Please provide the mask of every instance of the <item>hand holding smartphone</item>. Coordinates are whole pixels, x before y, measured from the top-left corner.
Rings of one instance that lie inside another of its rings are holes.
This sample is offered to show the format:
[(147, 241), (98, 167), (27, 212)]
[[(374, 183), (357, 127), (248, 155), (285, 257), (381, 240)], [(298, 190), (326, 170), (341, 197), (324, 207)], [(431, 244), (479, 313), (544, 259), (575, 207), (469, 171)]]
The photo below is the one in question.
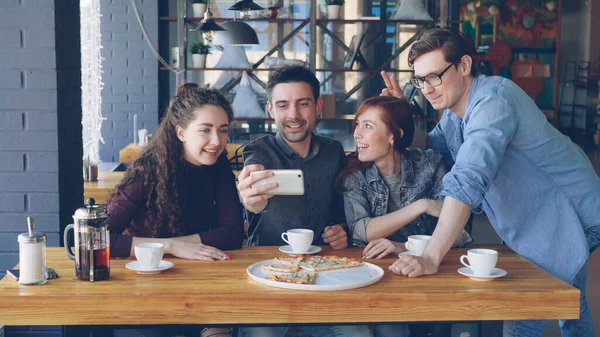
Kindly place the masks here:
[[(273, 182), (277, 183), (277, 187), (263, 193), (267, 195), (304, 195), (304, 183), (302, 170), (295, 170), (291, 169), (289, 170), (264, 170), (266, 171), (273, 172), (273, 176), (258, 181), (252, 185), (253, 188), (263, 186)], [(250, 173), (251, 176), (260, 172), (265, 172), (263, 171), (255, 171)]]

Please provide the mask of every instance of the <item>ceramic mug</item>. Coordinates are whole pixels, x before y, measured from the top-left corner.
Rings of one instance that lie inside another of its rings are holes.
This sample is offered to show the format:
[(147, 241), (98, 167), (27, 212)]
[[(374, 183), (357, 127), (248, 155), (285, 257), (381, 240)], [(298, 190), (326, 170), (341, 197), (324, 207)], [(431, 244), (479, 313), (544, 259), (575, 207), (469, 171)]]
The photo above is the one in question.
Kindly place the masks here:
[(281, 234), (281, 239), (291, 246), (293, 252), (298, 253), (307, 252), (311, 245), (314, 237), (314, 231), (307, 229), (292, 229)]
[(412, 235), (408, 237), (408, 241), (405, 244), (406, 249), (412, 253), (414, 255), (418, 256), (422, 256), (426, 247), (429, 242), (431, 238), (431, 236), (427, 235)]
[(138, 262), (143, 270), (150, 270), (157, 269), (162, 258), (164, 254), (164, 248), (163, 244), (157, 243), (143, 243), (141, 244), (136, 244), (134, 249), (136, 258)]
[[(471, 269), (474, 275), (479, 276), (490, 276), (497, 263), (498, 257), (498, 252), (494, 250), (488, 249), (471, 249), (467, 251), (467, 255), (462, 255), (460, 259), (461, 263)], [(468, 262), (468, 265), (465, 261), (465, 258)]]

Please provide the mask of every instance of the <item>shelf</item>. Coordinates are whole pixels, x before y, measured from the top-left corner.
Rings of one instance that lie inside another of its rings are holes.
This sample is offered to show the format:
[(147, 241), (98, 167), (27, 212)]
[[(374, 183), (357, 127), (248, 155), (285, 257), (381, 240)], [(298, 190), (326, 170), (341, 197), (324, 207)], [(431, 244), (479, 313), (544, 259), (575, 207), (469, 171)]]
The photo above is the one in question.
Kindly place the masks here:
[[(318, 72), (343, 72), (366, 73), (378, 73), (382, 71), (393, 73), (401, 73), (399, 72), (412, 73), (414, 70), (398, 69), (354, 69), (350, 70), (348, 69), (332, 68), (321, 68), (315, 70)], [(276, 68), (187, 68), (186, 71), (274, 71)], [(165, 67), (161, 67), (160, 70), (170, 70)]]
[(436, 24), (438, 21), (430, 20), (394, 20), (388, 19), (384, 20), (378, 19), (379, 20), (367, 19), (318, 19), (317, 22), (320, 23), (327, 23), (327, 22), (348, 24), (355, 23), (376, 23), (395, 24), (393, 23), (400, 24), (413, 24), (417, 25)]
[[(237, 19), (237, 21), (261, 22), (278, 22), (276, 23), (285, 22), (309, 22), (309, 19), (303, 19), (281, 18), (253, 18), (251, 19)], [(164, 16), (159, 18), (159, 20), (164, 21), (171, 21), (176, 22), (178, 17), (173, 17), (169, 16), (165, 17)], [(197, 22), (203, 20), (203, 17), (186, 17), (185, 20), (190, 21)], [(215, 16), (214, 20), (218, 22), (234, 21), (234, 18), (220, 18), (222, 17), (216, 18)]]
[[(438, 21), (430, 20), (386, 20), (376, 19), (378, 20), (370, 19), (318, 19), (317, 22), (322, 23), (329, 23), (327, 22), (344, 24), (361, 23), (373, 23), (396, 24), (413, 24), (417, 25), (436, 24)], [(253, 18), (251, 19), (237, 19), (237, 21), (260, 22), (310, 22), (310, 19), (275, 18)], [(158, 19), (162, 21), (171, 21), (176, 22), (178, 17), (170, 16), (163, 16)], [(235, 18), (229, 18), (215, 17), (214, 20), (218, 22), (233, 21)], [(204, 19), (201, 17), (186, 17), (185, 21), (200, 21)]]
[(379, 73), (382, 71), (398, 73), (403, 72), (407, 73), (411, 73), (415, 72), (413, 70), (399, 69), (350, 69), (330, 68), (320, 68), (315, 70), (315, 71), (320, 72), (349, 72), (366, 73), (370, 73), (374, 72)]
[[(351, 121), (354, 119), (354, 115), (341, 115), (331, 118), (319, 118), (316, 120), (323, 121)], [(234, 116), (233, 122), (240, 121), (247, 121), (251, 122), (253, 121), (264, 122), (262, 121), (266, 122), (275, 121), (271, 118), (262, 118), (258, 117), (250, 118), (235, 118)]]
[(560, 107), (566, 107), (583, 108), (587, 108), (587, 105), (577, 104), (568, 104), (564, 103), (560, 105), (562, 106)]
[[(339, 116), (328, 118), (319, 118), (316, 120), (321, 121), (353, 121), (354, 119), (354, 115), (337, 115)], [(235, 118), (234, 117), (233, 122), (240, 121), (262, 121), (266, 122), (269, 121), (273, 121), (273, 119), (271, 118)], [(433, 122), (437, 123), (439, 120), (435, 118), (414, 118), (414, 122)]]
[(515, 53), (556, 53), (558, 49), (554, 48), (544, 48), (524, 47), (512, 47), (512, 52)]
[[(274, 69), (260, 68), (188, 68), (185, 70), (190, 71), (271, 71)], [(161, 67), (160, 70), (169, 70), (169, 69), (165, 67)]]

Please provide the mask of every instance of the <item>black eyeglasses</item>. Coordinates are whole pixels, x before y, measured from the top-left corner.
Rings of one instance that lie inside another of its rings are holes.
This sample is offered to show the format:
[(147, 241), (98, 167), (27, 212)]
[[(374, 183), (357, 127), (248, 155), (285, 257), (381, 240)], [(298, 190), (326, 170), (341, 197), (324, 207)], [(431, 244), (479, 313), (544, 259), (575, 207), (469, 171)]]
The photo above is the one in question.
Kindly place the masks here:
[(437, 74), (430, 74), (424, 77), (412, 77), (410, 81), (416, 87), (420, 89), (424, 88), (424, 83), (426, 83), (430, 86), (432, 87), (439, 86), (442, 82), (442, 77), (450, 68), (453, 64), (452, 63), (444, 69), (441, 73)]

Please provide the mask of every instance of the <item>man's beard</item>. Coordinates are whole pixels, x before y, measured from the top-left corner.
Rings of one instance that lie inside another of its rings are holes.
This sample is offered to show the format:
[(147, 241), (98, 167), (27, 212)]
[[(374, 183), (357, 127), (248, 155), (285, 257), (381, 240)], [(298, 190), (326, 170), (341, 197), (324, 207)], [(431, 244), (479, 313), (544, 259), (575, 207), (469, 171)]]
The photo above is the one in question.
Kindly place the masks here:
[[(283, 121), (281, 129), (280, 127), (280, 132), (283, 138), (287, 141), (292, 143), (301, 142), (305, 140), (313, 131), (310, 129), (308, 121), (303, 119), (298, 119), (294, 120)], [(286, 127), (289, 124), (296, 124), (298, 123), (302, 124), (307, 128), (302, 132), (289, 132)]]

